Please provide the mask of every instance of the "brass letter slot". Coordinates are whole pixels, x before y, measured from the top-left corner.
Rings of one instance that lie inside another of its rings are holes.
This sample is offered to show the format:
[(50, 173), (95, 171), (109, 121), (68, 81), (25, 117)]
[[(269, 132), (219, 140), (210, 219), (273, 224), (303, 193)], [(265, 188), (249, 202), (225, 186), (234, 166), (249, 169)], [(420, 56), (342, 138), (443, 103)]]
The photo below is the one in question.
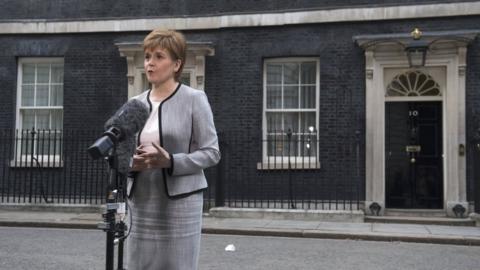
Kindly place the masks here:
[(406, 148), (406, 152), (410, 152), (408, 153), (415, 152), (420, 152), (421, 150), (421, 146), (419, 145), (407, 145)]

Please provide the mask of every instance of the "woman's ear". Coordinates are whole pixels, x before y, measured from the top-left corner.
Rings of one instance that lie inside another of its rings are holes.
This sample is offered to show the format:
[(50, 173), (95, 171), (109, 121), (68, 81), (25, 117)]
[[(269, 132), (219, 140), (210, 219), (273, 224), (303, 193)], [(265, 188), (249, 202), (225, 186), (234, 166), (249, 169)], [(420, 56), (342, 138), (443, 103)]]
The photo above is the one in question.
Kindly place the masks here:
[(174, 71), (177, 72), (178, 72), (182, 64), (182, 60), (178, 59), (177, 59), (175, 63)]

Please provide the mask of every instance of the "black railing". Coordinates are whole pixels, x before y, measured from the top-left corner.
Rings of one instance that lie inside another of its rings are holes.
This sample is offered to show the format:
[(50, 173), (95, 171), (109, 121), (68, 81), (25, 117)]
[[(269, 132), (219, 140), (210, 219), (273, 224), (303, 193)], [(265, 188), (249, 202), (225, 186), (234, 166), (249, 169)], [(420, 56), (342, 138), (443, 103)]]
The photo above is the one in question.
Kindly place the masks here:
[(46, 203), (93, 204), (103, 204), (106, 190), (107, 172), (105, 161), (101, 160), (95, 161), (91, 160), (87, 154), (86, 149), (96, 138), (101, 133), (97, 131), (75, 130), (0, 130), (0, 199), (2, 203)]
[(307, 209), (340, 210), (353, 210), (360, 209), (360, 170), (360, 140), (358, 132), (338, 137), (333, 148), (337, 150), (334, 162), (326, 162), (328, 167), (332, 164), (341, 163), (341, 164), (323, 170), (321, 159), (322, 151), (317, 133), (312, 131), (296, 133), (287, 130), (268, 133), (263, 140), (261, 132), (237, 134), (233, 132), (220, 133), (220, 144), (222, 155), (221, 161), (217, 168), (206, 171), (210, 186), (206, 198), (206, 207), (219, 206), (250, 208), (284, 208)]
[[(360, 193), (360, 156), (358, 134), (351, 134), (338, 137), (335, 144), (322, 144), (318, 134), (314, 131), (299, 133), (288, 131), (269, 131), (264, 138), (261, 132), (244, 133), (224, 132), (219, 133), (219, 140), (222, 156), (220, 164), (205, 171), (210, 186), (205, 193), (205, 210), (215, 206), (221, 206), (255, 208), (287, 208), (337, 210), (350, 210), (359, 209)], [(108, 178), (107, 162), (103, 160), (92, 160), (85, 151), (100, 135), (102, 131), (68, 130), (0, 130), (0, 202), (5, 203), (40, 203), (103, 204)], [(335, 160), (321, 159), (324, 145), (334, 150)]]

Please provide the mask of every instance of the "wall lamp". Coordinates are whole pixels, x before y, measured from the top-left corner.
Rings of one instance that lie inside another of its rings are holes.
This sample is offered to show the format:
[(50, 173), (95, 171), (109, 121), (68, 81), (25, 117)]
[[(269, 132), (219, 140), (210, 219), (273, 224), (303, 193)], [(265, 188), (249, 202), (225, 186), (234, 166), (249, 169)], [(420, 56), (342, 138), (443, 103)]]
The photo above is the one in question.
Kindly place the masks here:
[(405, 51), (407, 55), (410, 68), (416, 68), (425, 66), (427, 52), (429, 46), (429, 42), (421, 39), (423, 33), (416, 27), (411, 33), (413, 40), (405, 46)]

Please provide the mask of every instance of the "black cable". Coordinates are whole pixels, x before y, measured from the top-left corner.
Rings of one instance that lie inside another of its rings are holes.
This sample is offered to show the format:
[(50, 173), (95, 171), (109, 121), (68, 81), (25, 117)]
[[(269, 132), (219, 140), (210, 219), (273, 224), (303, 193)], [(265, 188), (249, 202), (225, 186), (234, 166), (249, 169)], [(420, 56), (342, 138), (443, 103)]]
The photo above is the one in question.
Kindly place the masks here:
[[(48, 203), (53, 203), (53, 199), (52, 201), (49, 201), (45, 193), (43, 182), (43, 180), (41, 184), (40, 182), (40, 187), (41, 195), (47, 204)], [(32, 155), (31, 158), (35, 161), (39, 172), (41, 172), (41, 169), (44, 167), (40, 165), (40, 163), (37, 158)]]

